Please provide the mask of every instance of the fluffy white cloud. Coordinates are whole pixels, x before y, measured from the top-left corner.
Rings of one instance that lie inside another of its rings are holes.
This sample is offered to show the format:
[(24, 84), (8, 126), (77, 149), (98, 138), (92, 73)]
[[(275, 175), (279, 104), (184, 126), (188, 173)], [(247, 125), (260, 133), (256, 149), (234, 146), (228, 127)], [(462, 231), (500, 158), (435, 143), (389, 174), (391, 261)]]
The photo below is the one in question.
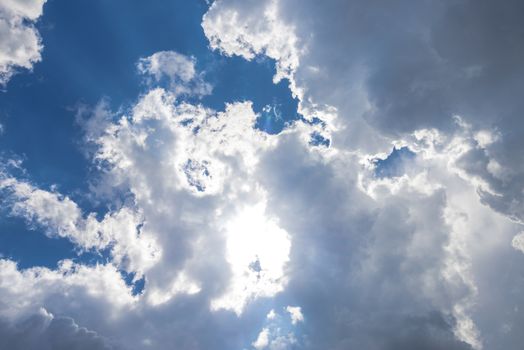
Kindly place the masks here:
[(106, 306), (111, 308), (111, 312), (116, 312), (124, 308), (132, 307), (137, 299), (131, 293), (131, 289), (127, 286), (116, 268), (112, 265), (99, 265), (90, 267), (75, 263), (69, 260), (62, 260), (56, 270), (40, 267), (36, 267), (24, 270), (18, 270), (15, 262), (8, 260), (0, 260), (1, 270), (0, 287), (2, 294), (2, 307), (0, 314), (9, 319), (19, 319), (23, 316), (37, 312), (42, 304), (47, 304), (49, 309), (57, 308), (61, 314), (66, 309), (81, 311), (81, 307), (88, 307), (92, 303)]
[(41, 57), (40, 53), (42, 49), (41, 39), (38, 32), (34, 26), (34, 22), (42, 15), (43, 10), (43, 6), (46, 0), (25, 0), (21, 1), (13, 0), (4, 0), (0, 5), (0, 85), (5, 86), (12, 76), (19, 68), (32, 69), (34, 63), (40, 61)]
[(255, 349), (260, 350), (261, 350), (267, 347), (269, 343), (269, 332), (267, 328), (264, 328), (259, 334), (257, 338), (252, 344)]
[[(256, 308), (260, 299), (268, 299), (283, 291), (287, 281), (285, 266), (289, 262), (290, 240), (288, 233), (280, 227), (277, 216), (268, 214), (266, 191), (260, 185), (257, 173), (261, 156), (278, 146), (277, 138), (255, 129), (256, 116), (249, 101), (227, 104), (224, 111), (219, 112), (182, 101), (176, 89), (153, 88), (138, 99), (127, 115), (113, 115), (103, 101), (86, 120), (86, 111), (78, 117), (83, 126), (90, 156), (98, 167), (99, 175), (93, 182), (91, 189), (114, 203), (100, 220), (96, 214), (85, 214), (73, 200), (55, 191), (41, 189), (13, 174), (20, 164), (14, 162), (3, 170), (1, 180), (3, 203), (11, 215), (22, 217), (51, 236), (67, 237), (81, 249), (100, 251), (107, 249), (111, 252), (111, 262), (91, 267), (64, 261), (57, 270), (39, 268), (19, 271), (13, 262), (5, 261), (3, 271), (11, 273), (4, 280), (19, 280), (20, 284), (2, 293), (9, 305), (17, 305), (17, 300), (27, 300), (33, 313), (39, 307), (74, 318), (76, 322), (110, 337), (117, 337), (119, 342), (130, 348), (149, 346), (162, 348), (173, 339), (178, 339), (187, 332), (182, 328), (175, 332), (171, 327), (160, 325), (153, 314), (181, 308), (189, 300), (193, 311), (185, 311), (187, 322), (211, 335), (198, 342), (215, 342), (220, 333), (212, 333), (203, 320), (210, 322), (231, 313), (240, 320), (250, 307)], [(135, 272), (135, 280), (145, 275), (145, 290), (134, 297), (118, 269)], [(84, 273), (94, 275), (100, 272), (118, 287), (118, 291), (111, 292), (100, 287), (96, 281), (83, 279)], [(151, 327), (155, 328), (156, 338), (141, 332), (131, 331), (133, 337), (121, 337), (138, 325), (146, 314), (150, 315)], [(68, 295), (90, 311), (83, 316), (60, 295)], [(121, 318), (98, 322), (106, 313), (127, 315)], [(19, 290), (33, 290), (34, 294), (15, 293)], [(49, 279), (54, 281), (56, 288), (46, 287)], [(189, 344), (196, 341), (189, 333), (186, 340)], [(187, 312), (196, 313), (193, 320), (187, 319)], [(113, 298), (121, 301), (111, 306)]]
[(95, 213), (84, 216), (78, 205), (69, 198), (52, 191), (46, 191), (35, 187), (29, 183), (14, 178), (0, 172), (0, 193), (4, 195), (3, 206), (11, 208), (10, 214), (25, 218), (29, 224), (33, 223), (44, 229), (50, 237), (56, 236), (67, 238), (82, 250), (101, 250), (109, 248), (115, 263), (128, 271), (142, 274), (157, 258), (160, 252), (153, 238), (141, 233), (140, 229), (143, 219), (137, 210), (125, 207), (117, 211), (106, 214), (102, 220), (98, 220)]
[[(234, 1), (232, 6), (225, 7), (219, 2), (214, 3), (204, 17), (203, 24), (203, 29), (210, 42), (212, 48), (221, 50), (225, 55), (240, 55), (248, 59), (252, 59), (258, 55), (266, 55), (276, 60), (277, 64), (277, 72), (273, 81), (277, 82), (284, 78), (291, 78), (299, 63), (299, 51), (296, 44), (297, 39), (291, 26), (287, 26), (279, 20), (278, 11), (278, 1), (259, 2), (255, 1)], [(299, 91), (292, 91), (296, 94)]]
[(218, 112), (177, 100), (177, 94), (156, 87), (144, 95), (132, 110), (130, 116), (118, 119), (114, 122), (108, 121), (105, 129), (101, 131), (99, 122), (92, 130), (87, 122), (87, 138), (96, 145), (95, 157), (104, 168), (103, 183), (127, 187), (145, 218), (141, 233), (156, 237), (163, 250), (162, 258), (148, 275), (148, 289), (151, 294), (150, 299), (153, 304), (165, 303), (182, 290), (197, 292), (204, 283), (192, 268), (200, 269), (211, 263), (205, 259), (189, 259), (186, 255), (200, 255), (203, 249), (210, 249), (206, 245), (218, 239), (224, 240), (213, 255), (222, 260), (222, 265), (231, 269), (231, 282), (222, 295), (211, 302), (211, 309), (231, 309), (240, 314), (248, 301), (258, 297), (271, 296), (282, 290), (285, 280), (283, 268), (288, 259), (289, 243), (287, 233), (278, 227), (276, 221), (265, 215), (265, 196), (257, 181), (255, 174), (260, 155), (276, 145), (274, 137), (253, 129), (256, 117), (249, 102), (228, 104), (224, 112)]

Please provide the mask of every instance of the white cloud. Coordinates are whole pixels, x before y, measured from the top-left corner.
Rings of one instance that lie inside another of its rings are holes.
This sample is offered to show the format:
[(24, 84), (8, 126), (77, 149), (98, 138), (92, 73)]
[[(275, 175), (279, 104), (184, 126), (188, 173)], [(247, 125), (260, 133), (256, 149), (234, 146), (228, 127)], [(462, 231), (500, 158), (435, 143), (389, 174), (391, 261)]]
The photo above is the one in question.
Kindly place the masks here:
[(26, 0), (22, 1), (10, 0), (4, 0), (0, 5), (0, 85), (5, 86), (12, 76), (20, 68), (31, 70), (34, 64), (42, 59), (40, 53), (43, 48), (39, 34), (34, 24), (42, 14), (43, 10), (43, 6), (46, 0)]
[(211, 85), (203, 80), (203, 73), (197, 73), (195, 66), (197, 61), (192, 57), (188, 57), (173, 51), (162, 51), (155, 53), (149, 57), (141, 58), (137, 65), (139, 72), (144, 75), (149, 76), (157, 83), (161, 82), (163, 79), (167, 79), (170, 89), (177, 95), (188, 94), (200, 96), (206, 95), (211, 93), (212, 89)]
[[(259, 55), (267, 55), (277, 61), (277, 72), (273, 81), (277, 82), (284, 78), (290, 78), (299, 64), (299, 50), (296, 44), (296, 38), (292, 27), (284, 24), (278, 17), (278, 1), (271, 1), (265, 2), (250, 1), (244, 3), (235, 1), (234, 6), (225, 7), (223, 2), (218, 1), (213, 4), (205, 15), (202, 24), (205, 33), (210, 42), (212, 48), (221, 50), (226, 55), (238, 55), (250, 60)], [(292, 90), (295, 94), (299, 91)]]
[(511, 243), (514, 248), (523, 252), (524, 254), (524, 232), (521, 232), (513, 238)]
[(304, 322), (304, 318), (301, 311), (301, 308), (297, 306), (293, 307), (294, 306), (287, 306), (286, 309), (286, 311), (290, 314), (292, 323), (294, 325), (300, 322)]
[[(257, 183), (255, 174), (260, 156), (266, 151), (276, 146), (276, 139), (253, 128), (256, 118), (250, 102), (227, 104), (224, 112), (218, 112), (199, 106), (177, 101), (171, 92), (156, 87), (142, 97), (133, 109), (131, 115), (107, 124), (104, 130), (100, 130), (100, 123), (86, 123), (87, 138), (98, 147), (94, 157), (104, 166), (105, 182), (127, 187), (146, 219), (141, 231), (157, 238), (165, 253), (178, 239), (189, 244), (200, 239), (210, 240), (225, 235), (224, 259), (228, 264), (232, 274), (230, 282), (223, 294), (210, 301), (212, 309), (230, 309), (240, 314), (247, 303), (259, 297), (270, 297), (281, 291), (285, 283), (284, 266), (288, 259), (290, 243), (286, 232), (279, 227), (274, 219), (266, 217), (264, 192)], [(180, 258), (176, 255), (159, 262), (148, 277), (152, 303), (165, 303), (177, 294), (177, 276), (184, 275), (193, 287), (181, 288), (187, 291), (196, 291), (201, 282), (185, 268), (171, 271), (172, 276), (166, 280), (162, 272), (170, 266), (171, 260)], [(176, 220), (167, 221), (165, 210), (169, 210)], [(191, 248), (197, 255), (203, 242)], [(258, 272), (252, 268), (254, 262), (261, 268)], [(206, 218), (207, 225), (199, 224), (201, 218)], [(204, 259), (196, 264), (208, 263)], [(153, 277), (157, 270), (160, 276)], [(190, 213), (184, 207), (192, 208)], [(152, 162), (147, 167), (144, 162)], [(97, 118), (102, 118), (100, 111)], [(188, 252), (180, 252), (184, 256)]]
[(102, 220), (98, 220), (93, 212), (85, 216), (78, 205), (69, 198), (53, 191), (46, 191), (35, 187), (31, 184), (12, 177), (6, 174), (0, 173), (0, 190), (4, 197), (3, 204), (5, 208), (11, 208), (11, 215), (25, 218), (29, 224), (34, 223), (45, 230), (50, 237), (56, 236), (66, 238), (75, 244), (81, 250), (97, 250), (110, 249), (113, 261), (124, 269), (142, 274), (157, 259), (160, 252), (153, 238), (141, 233), (139, 227), (143, 223), (143, 219), (138, 211), (125, 207), (117, 211), (106, 214)]
[[(148, 92), (135, 106), (130, 117), (123, 117), (115, 124), (109, 124), (100, 136), (99, 124), (88, 124), (88, 138), (99, 146), (95, 158), (111, 165), (111, 172), (116, 181), (125, 181), (128, 176), (132, 191), (137, 197), (152, 196), (147, 182), (137, 183), (148, 179), (130, 176), (130, 171), (136, 170), (138, 174), (147, 171), (140, 162), (145, 158), (157, 154), (151, 161), (162, 155), (161, 163), (154, 165), (162, 167), (170, 175), (169, 184), (177, 190), (186, 190), (196, 195), (218, 194), (224, 190), (224, 181), (235, 171), (242, 171), (251, 174), (257, 162), (257, 153), (273, 145), (274, 141), (271, 137), (253, 128), (256, 118), (250, 102), (227, 104), (225, 112), (218, 112), (196, 105), (185, 103), (177, 104), (173, 94), (158, 87)], [(163, 183), (169, 179), (157, 179)], [(133, 187), (146, 186), (142, 188)]]
[(255, 342), (252, 343), (253, 347), (258, 350), (261, 350), (267, 347), (269, 343), (269, 330), (266, 328), (264, 328), (259, 334)]
[(193, 79), (196, 73), (195, 68), (195, 60), (187, 57), (176, 52), (170, 51), (160, 51), (146, 58), (139, 59), (138, 68), (142, 74), (151, 74), (156, 80), (160, 80), (164, 75), (173, 80), (179, 79), (183, 82), (187, 83)]
[(61, 312), (82, 306), (88, 309), (92, 304), (105, 305), (114, 313), (133, 307), (136, 301), (130, 290), (115, 267), (109, 264), (90, 267), (67, 260), (61, 261), (58, 268), (54, 270), (41, 267), (19, 270), (14, 262), (9, 260), (0, 260), (0, 290), (2, 294), (2, 307), (0, 315), (9, 319), (17, 320), (25, 316), (37, 312), (42, 305), (47, 305), (52, 308), (58, 307)]
[[(6, 286), (2, 293), (13, 307), (26, 300), (27, 315), (40, 307), (73, 317), (78, 322), (135, 349), (140, 344), (161, 347), (171, 337), (183, 334), (159, 325), (154, 317), (150, 320), (157, 330), (157, 337), (128, 329), (125, 322), (138, 322), (142, 314), (161, 313), (180, 307), (189, 299), (199, 309), (191, 323), (202, 324), (199, 314), (208, 319), (218, 318), (225, 312), (235, 312), (240, 322), (245, 310), (253, 307), (260, 298), (268, 299), (283, 291), (287, 281), (285, 267), (288, 261), (291, 244), (289, 234), (279, 226), (277, 216), (267, 214), (267, 197), (257, 174), (262, 156), (279, 145), (277, 138), (254, 129), (257, 116), (253, 111), (251, 102), (237, 102), (229, 104), (220, 112), (178, 100), (177, 91), (153, 88), (140, 98), (127, 115), (114, 115), (103, 102), (93, 110), (92, 119), (85, 119), (90, 110), (84, 109), (78, 120), (85, 129), (88, 155), (92, 157), (99, 170), (98, 178), (94, 179), (91, 188), (96, 193), (106, 196), (105, 200), (115, 200), (103, 218), (84, 212), (72, 199), (53, 190), (44, 190), (17, 176), (7, 166), (2, 172), (1, 185), (5, 203), (11, 214), (25, 218), (28, 223), (52, 236), (68, 238), (81, 249), (100, 251), (107, 248), (111, 253), (111, 259), (107, 264), (90, 267), (66, 261), (56, 270), (41, 268), (19, 270), (13, 262), (5, 260), (4, 273), (10, 271), (7, 280), (19, 280), (14, 289)], [(144, 274), (145, 290), (133, 296), (118, 269), (136, 272), (135, 280)], [(99, 273), (108, 279), (94, 284), (82, 276)], [(107, 322), (98, 322), (107, 313), (117, 313), (126, 317), (109, 317)], [(99, 283), (116, 286), (114, 291), (100, 288)], [(14, 315), (20, 314), (21, 306), (10, 311)], [(80, 305), (71, 304), (69, 298), (78, 299)], [(21, 163), (11, 162), (13, 168), (21, 168)], [(77, 306), (90, 312), (81, 315)], [(121, 334), (134, 334), (128, 339), (121, 338)], [(53, 289), (48, 287), (49, 279), (55, 282)], [(283, 344), (287, 336), (273, 342)], [(203, 323), (203, 332), (210, 332)], [(33, 293), (19, 293), (22, 289)]]

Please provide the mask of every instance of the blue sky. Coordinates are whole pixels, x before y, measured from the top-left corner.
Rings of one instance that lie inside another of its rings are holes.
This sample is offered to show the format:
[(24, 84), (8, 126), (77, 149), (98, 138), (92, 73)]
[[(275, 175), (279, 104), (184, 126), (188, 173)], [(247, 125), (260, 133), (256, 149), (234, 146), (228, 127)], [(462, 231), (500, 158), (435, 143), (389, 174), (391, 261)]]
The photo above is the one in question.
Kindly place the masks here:
[(524, 87), (522, 1), (461, 0), (392, 2), (289, 0), (134, 0), (1, 0), (0, 11), (0, 349), (90, 350), (204, 349), (245, 350), (404, 349), (437, 350), (522, 350), (524, 319), (524, 133), (522, 91)]

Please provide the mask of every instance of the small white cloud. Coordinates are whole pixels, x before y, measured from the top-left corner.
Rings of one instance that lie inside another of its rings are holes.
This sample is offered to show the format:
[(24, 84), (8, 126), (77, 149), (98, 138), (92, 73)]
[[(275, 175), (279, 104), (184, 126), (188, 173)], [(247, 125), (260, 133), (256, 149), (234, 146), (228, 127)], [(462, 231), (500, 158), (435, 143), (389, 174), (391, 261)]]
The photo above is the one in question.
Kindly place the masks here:
[(196, 60), (192, 57), (186, 56), (173, 51), (160, 51), (148, 57), (142, 58), (138, 62), (137, 67), (140, 73), (149, 77), (151, 82), (159, 83), (166, 79), (170, 89), (177, 95), (187, 94), (201, 96), (211, 93), (212, 89), (211, 85), (203, 80), (203, 73), (196, 72)]
[(296, 306), (296, 307), (291, 306), (287, 306), (286, 309), (286, 310), (290, 315), (293, 326), (294, 325), (298, 324), (296, 323), (302, 322), (305, 320), (301, 311), (301, 307)]
[(274, 310), (273, 308), (266, 316), (266, 317), (268, 320), (272, 320), (275, 319), (276, 315), (277, 316), (275, 311)]
[(499, 140), (499, 135), (491, 131), (487, 130), (481, 130), (477, 132), (476, 132), (473, 136), (479, 147), (484, 148), (485, 148), (491, 144)]
[(524, 231), (514, 236), (511, 243), (512, 247), (524, 253)]
[(269, 345), (269, 330), (265, 327), (259, 334), (255, 342), (252, 343), (253, 347), (258, 350), (261, 350), (265, 348)]

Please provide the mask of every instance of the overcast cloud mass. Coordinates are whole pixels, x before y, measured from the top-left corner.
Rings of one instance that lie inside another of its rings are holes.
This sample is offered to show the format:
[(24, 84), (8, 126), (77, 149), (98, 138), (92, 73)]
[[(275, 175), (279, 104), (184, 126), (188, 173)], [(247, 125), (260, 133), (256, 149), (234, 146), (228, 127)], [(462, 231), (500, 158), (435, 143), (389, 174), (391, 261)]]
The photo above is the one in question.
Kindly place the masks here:
[[(524, 2), (515, 0), (375, 1), (337, 0), (218, 0), (189, 5), (176, 0), (141, 5), (107, 5), (100, 1), (66, 5), (60, 0), (0, 0), (0, 140), (0, 261), (0, 349), (78, 349), (369, 350), (521, 350), (524, 343), (524, 89)], [(93, 27), (73, 19), (75, 5), (94, 9)], [(158, 31), (155, 38), (147, 36), (145, 26)], [(88, 56), (74, 50), (90, 47)], [(63, 88), (48, 88), (58, 80)], [(117, 46), (104, 46), (105, 37)]]

